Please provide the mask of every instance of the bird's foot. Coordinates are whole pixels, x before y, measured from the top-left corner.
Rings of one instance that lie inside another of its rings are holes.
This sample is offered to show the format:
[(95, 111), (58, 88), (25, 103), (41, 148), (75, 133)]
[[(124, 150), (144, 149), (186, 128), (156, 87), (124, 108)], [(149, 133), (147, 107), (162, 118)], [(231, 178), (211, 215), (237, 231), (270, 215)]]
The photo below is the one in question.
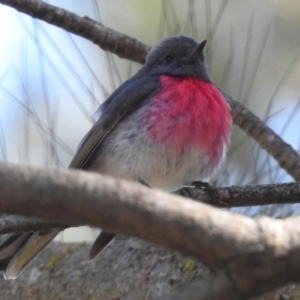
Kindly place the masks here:
[(216, 199), (214, 198), (219, 198), (219, 193), (217, 189), (213, 187), (207, 182), (198, 181), (194, 181), (192, 184), (195, 188), (203, 191), (203, 193), (211, 198)]

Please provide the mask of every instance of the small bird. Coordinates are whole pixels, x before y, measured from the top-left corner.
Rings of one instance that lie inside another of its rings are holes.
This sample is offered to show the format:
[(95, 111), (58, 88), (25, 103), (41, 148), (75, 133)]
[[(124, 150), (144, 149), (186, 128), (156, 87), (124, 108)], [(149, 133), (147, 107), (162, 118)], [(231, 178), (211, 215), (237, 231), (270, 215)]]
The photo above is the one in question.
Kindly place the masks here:
[[(138, 182), (152, 188), (156, 188), (168, 191), (173, 191), (197, 181), (208, 180), (216, 171), (224, 159), (230, 139), (232, 121), (229, 107), (223, 95), (211, 81), (206, 71), (203, 52), (206, 42), (197, 43), (194, 39), (183, 36), (176, 36), (165, 40), (151, 50), (147, 56), (145, 64), (135, 75), (120, 86), (100, 107), (98, 111), (98, 120), (83, 139), (71, 163), (70, 168), (91, 171), (118, 178)], [(0, 267), (6, 279), (16, 279), (27, 265), (58, 233), (57, 228), (46, 231), (31, 233), (16, 234), (8, 236), (0, 246)], [(90, 261), (115, 237), (114, 233), (102, 231), (92, 247), (90, 254)]]

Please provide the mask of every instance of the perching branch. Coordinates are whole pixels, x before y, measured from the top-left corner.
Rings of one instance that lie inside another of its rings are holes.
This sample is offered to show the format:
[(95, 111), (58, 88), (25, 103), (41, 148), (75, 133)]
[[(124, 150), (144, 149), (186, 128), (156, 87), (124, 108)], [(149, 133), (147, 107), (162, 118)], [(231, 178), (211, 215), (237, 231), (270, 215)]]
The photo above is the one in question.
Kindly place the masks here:
[[(184, 188), (176, 192), (177, 195), (222, 208), (274, 204), (285, 204), (300, 203), (300, 183), (286, 183), (284, 184), (275, 184), (251, 186), (236, 186), (216, 188), (210, 191), (193, 188)], [(68, 225), (55, 222), (47, 222), (37, 219), (26, 218), (18, 216), (4, 215), (0, 215), (0, 234), (17, 233), (44, 230), (51, 228), (65, 229), (73, 224)]]
[(197, 258), (206, 264), (215, 266), (215, 271), (196, 283), (197, 299), (248, 299), (288, 283), (300, 280), (300, 229), (298, 225), (300, 217), (291, 218), (284, 220), (273, 220), (269, 218), (252, 219), (214, 208), (210, 206), (159, 191), (150, 189), (137, 184), (82, 171), (54, 169), (48, 170), (11, 164), (0, 163), (0, 213), (19, 214), (29, 217), (36, 217), (74, 224), (86, 224), (103, 228), (110, 231), (138, 237)]
[(236, 186), (216, 188), (211, 191), (192, 188), (184, 188), (176, 193), (179, 195), (222, 208), (226, 208), (261, 205), (276, 204), (283, 204), (300, 203), (300, 183), (285, 183), (283, 184), (253, 185), (245, 186)]
[[(140, 63), (144, 63), (145, 57), (150, 48), (150, 46), (144, 44), (128, 36), (115, 31), (97, 22), (85, 17), (81, 17), (68, 11), (38, 0), (0, 0), (0, 3), (7, 5), (31, 16), (57, 26), (67, 31), (85, 38), (95, 43), (103, 49), (124, 58)], [(229, 96), (226, 97), (231, 107), (234, 123), (245, 131), (264, 149), (278, 162), (280, 166), (286, 170), (296, 181), (300, 181), (300, 156), (291, 146), (286, 143), (272, 130), (240, 103), (234, 100)]]

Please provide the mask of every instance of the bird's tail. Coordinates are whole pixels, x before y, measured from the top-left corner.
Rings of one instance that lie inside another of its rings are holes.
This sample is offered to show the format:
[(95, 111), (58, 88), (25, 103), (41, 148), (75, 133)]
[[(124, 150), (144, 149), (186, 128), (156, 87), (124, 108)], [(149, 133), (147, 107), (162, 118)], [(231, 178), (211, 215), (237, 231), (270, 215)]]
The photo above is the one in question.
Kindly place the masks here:
[(56, 229), (51, 229), (46, 231), (7, 235), (1, 238), (0, 243), (0, 271), (2, 271), (5, 279), (16, 279), (24, 270), (31, 260), (37, 256), (40, 252), (49, 242), (53, 240), (55, 236), (60, 232)]
[(112, 233), (104, 231), (101, 231), (94, 243), (90, 251), (89, 257), (89, 261), (93, 260), (105, 247), (109, 245), (109, 243), (113, 240), (116, 235)]

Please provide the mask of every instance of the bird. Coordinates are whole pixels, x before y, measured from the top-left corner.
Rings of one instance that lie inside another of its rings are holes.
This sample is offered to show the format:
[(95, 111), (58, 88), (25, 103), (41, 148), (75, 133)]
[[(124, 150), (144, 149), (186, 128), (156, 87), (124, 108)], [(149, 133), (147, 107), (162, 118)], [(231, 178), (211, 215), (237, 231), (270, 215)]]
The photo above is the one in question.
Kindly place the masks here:
[[(100, 106), (97, 112), (97, 120), (80, 144), (69, 168), (84, 170), (130, 181), (138, 182), (151, 188), (159, 189), (171, 192), (197, 181), (207, 181), (215, 174), (224, 161), (230, 140), (232, 123), (230, 107), (222, 93), (210, 79), (205, 66), (204, 51), (206, 40), (199, 43), (192, 38), (181, 35), (167, 38), (151, 49), (145, 59), (145, 63), (137, 73), (117, 88)], [(0, 245), (0, 267), (5, 279), (16, 279), (26, 267), (59, 232), (58, 228), (44, 231), (8, 235)], [(89, 260), (93, 260), (115, 237), (115, 233), (102, 230), (91, 249)]]

